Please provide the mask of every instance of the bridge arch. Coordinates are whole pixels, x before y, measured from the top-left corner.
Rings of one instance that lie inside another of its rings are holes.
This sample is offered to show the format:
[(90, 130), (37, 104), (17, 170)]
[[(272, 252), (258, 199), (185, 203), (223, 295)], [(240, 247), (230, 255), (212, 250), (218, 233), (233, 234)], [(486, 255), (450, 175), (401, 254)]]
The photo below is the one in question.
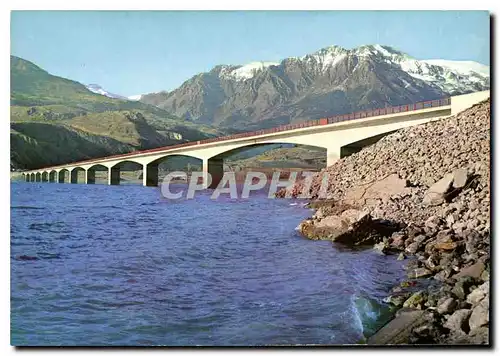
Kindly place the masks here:
[(122, 171), (138, 171), (143, 169), (143, 165), (141, 162), (131, 159), (126, 159), (109, 166), (108, 173), (108, 185), (119, 185), (122, 179), (121, 174)]
[[(69, 173), (70, 173), (69, 169), (65, 168), (59, 170), (57, 174), (57, 182), (60, 183), (64, 183), (67, 181), (69, 181)], [(68, 177), (67, 179), (65, 178)]]
[[(321, 167), (315, 166), (317, 167), (293, 167), (289, 165), (281, 168), (286, 168), (290, 169), (295, 168), (299, 168), (311, 170), (318, 170), (326, 166), (327, 156), (328, 149), (322, 146), (275, 140), (277, 141), (265, 142), (249, 142), (245, 144), (241, 144), (236, 147), (224, 150), (225, 151), (220, 150), (217, 154), (211, 156), (204, 160), (204, 169), (212, 176), (212, 182), (210, 188), (215, 188), (219, 183), (224, 173), (225, 167), (228, 168), (224, 161), (237, 154), (256, 149), (259, 147), (265, 148), (267, 145), (271, 150), (274, 145), (277, 148), (302, 148), (317, 151), (317, 155), (322, 157), (320, 161), (324, 162)], [(269, 151), (264, 149), (262, 153)], [(252, 155), (259, 154), (258, 151)], [(260, 169), (265, 169), (265, 167), (260, 167)], [(255, 169), (259, 167), (251, 167)]]
[(85, 180), (86, 184), (95, 184), (96, 180), (96, 172), (99, 171), (105, 171), (106, 173), (106, 181), (108, 180), (109, 170), (109, 168), (103, 164), (94, 164), (90, 166), (88, 166), (85, 170)]
[(195, 170), (203, 170), (203, 159), (201, 159), (192, 155), (176, 154), (165, 154), (148, 163), (144, 164), (142, 176), (144, 186), (158, 186), (161, 177), (160, 170), (165, 171), (185, 171), (188, 173)]
[(50, 172), (49, 170), (48, 177), (48, 181), (51, 182), (56, 182), (57, 178), (57, 171), (55, 170), (51, 170)]
[(396, 131), (397, 130), (392, 130), (394, 131), (389, 131), (382, 133), (364, 137), (354, 141), (348, 143), (344, 143), (340, 148), (340, 158), (343, 158), (360, 151), (362, 149), (375, 143), (384, 137)]
[(48, 182), (48, 177), (49, 179), (48, 174), (49, 176), (48, 171), (44, 171), (40, 174), (42, 175), (41, 177), (41, 181), (44, 182)]
[(35, 181), (37, 182), (41, 182), (42, 176), (41, 172), (36, 172), (35, 175)]
[(82, 167), (78, 166), (74, 167), (70, 170), (70, 183), (75, 184), (77, 184), (79, 180), (79, 176), (81, 176), (80, 172), (84, 173), (83, 174), (83, 180), (85, 180), (85, 174), (86, 170)]

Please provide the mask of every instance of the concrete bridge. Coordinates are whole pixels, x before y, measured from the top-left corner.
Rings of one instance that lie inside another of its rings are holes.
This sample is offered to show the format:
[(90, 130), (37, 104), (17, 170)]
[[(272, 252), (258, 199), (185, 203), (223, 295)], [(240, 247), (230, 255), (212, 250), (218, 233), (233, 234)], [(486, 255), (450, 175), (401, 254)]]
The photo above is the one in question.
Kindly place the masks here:
[(120, 184), (120, 168), (124, 163), (133, 162), (142, 166), (143, 186), (158, 186), (158, 166), (163, 160), (180, 155), (198, 158), (203, 162), (203, 172), (212, 174), (212, 187), (217, 186), (223, 174), (223, 162), (224, 158), (244, 148), (263, 144), (284, 143), (314, 146), (326, 149), (327, 155), (327, 165), (332, 165), (335, 161), (376, 141), (381, 137), (401, 128), (420, 124), (454, 115), (489, 97), (490, 91), (482, 91), (443, 99), (359, 112), (305, 122), (300, 124), (281, 126), (275, 128), (198, 141), (94, 159), (23, 172), (26, 182), (65, 182), (78, 183), (78, 172), (83, 170), (86, 184), (95, 184), (95, 170), (107, 170), (108, 184), (115, 185)]

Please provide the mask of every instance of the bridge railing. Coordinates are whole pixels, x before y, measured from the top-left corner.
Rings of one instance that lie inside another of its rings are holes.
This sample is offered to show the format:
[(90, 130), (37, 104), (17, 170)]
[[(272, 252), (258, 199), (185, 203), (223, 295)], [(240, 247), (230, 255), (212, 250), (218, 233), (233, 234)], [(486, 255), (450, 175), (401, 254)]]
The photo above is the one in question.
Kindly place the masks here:
[[(140, 153), (147, 153), (161, 151), (168, 149), (173, 149), (193, 146), (210, 143), (262, 135), (310, 127), (331, 124), (365, 118), (412, 111), (435, 107), (446, 106), (451, 104), (451, 97), (441, 99), (397, 106), (362, 111), (325, 118), (311, 120), (296, 124), (283, 125), (276, 127), (249, 132), (247, 132), (207, 139), (151, 149), (131, 152), (124, 154), (115, 155), (104, 157), (107, 159), (125, 157), (131, 156)], [(90, 163), (104, 159), (102, 158), (96, 158), (88, 160), (73, 163), (70, 165), (80, 165)], [(39, 169), (53, 169), (62, 166), (68, 166), (64, 165), (41, 168)]]

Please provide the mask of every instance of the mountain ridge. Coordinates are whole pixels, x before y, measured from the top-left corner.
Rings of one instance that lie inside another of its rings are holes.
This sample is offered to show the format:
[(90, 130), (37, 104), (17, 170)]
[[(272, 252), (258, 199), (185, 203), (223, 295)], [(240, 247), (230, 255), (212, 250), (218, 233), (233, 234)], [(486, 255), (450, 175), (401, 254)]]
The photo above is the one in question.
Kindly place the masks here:
[(141, 95), (140, 101), (164, 109), (190, 121), (201, 122), (219, 127), (228, 127), (247, 130), (265, 128), (367, 109), (435, 99), (447, 96), (488, 89), (490, 85), (488, 66), (469, 61), (418, 60), (392, 47), (383, 45), (365, 45), (350, 50), (334, 45), (300, 57), (288, 57), (279, 62), (255, 62), (245, 65), (217, 65), (209, 71), (197, 74), (187, 80), (175, 90)]

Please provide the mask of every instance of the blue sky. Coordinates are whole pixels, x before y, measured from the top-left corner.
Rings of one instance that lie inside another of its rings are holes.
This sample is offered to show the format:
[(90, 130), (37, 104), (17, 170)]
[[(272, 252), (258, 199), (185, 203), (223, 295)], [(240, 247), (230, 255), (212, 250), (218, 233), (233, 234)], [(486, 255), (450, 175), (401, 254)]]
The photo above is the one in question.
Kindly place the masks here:
[(254, 61), (278, 61), (289, 56), (301, 56), (333, 44), (351, 48), (366, 44), (379, 44), (390, 45), (419, 59), (471, 60), (489, 65), (489, 14), (485, 11), (303, 11), (221, 12), (211, 11), (189, 12), (159, 11), (13, 11), (11, 18), (11, 54), (31, 61), (53, 74), (76, 80), (85, 84), (98, 83), (107, 90), (121, 95), (130, 95), (174, 89), (195, 74), (209, 70), (218, 64), (243, 64)]

